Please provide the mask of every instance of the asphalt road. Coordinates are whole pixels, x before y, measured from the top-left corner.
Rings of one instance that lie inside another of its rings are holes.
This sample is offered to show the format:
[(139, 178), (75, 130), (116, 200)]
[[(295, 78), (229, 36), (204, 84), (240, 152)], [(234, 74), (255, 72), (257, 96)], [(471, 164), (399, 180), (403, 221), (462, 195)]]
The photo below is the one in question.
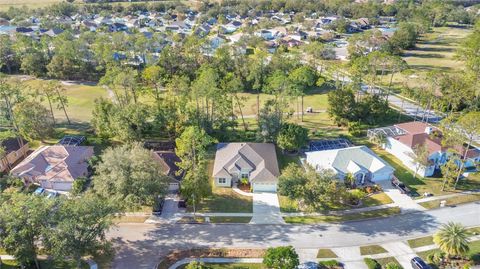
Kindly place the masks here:
[(337, 224), (299, 225), (272, 225), (216, 224), (179, 225), (123, 224), (111, 230), (108, 234), (108, 238), (112, 239), (117, 249), (116, 256), (113, 263), (113, 268), (119, 269), (128, 268), (152, 268), (159, 260), (161, 256), (174, 249), (180, 249), (200, 247), (242, 247), (257, 248), (284, 245), (292, 245), (298, 248), (312, 248), (354, 246), (376, 243), (381, 243), (404, 240), (434, 233), (441, 224), (451, 221), (459, 222), (467, 226), (480, 226), (480, 203), (473, 203), (461, 206), (395, 216), (388, 218), (352, 222)]

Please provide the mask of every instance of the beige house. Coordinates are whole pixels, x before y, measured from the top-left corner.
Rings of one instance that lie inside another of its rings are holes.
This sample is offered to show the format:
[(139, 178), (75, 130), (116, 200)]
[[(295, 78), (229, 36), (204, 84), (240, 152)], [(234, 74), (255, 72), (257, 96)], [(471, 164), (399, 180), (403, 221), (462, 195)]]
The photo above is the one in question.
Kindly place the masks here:
[(21, 160), (27, 155), (29, 150), (29, 143), (21, 138), (10, 138), (2, 141), (1, 146), (5, 150), (5, 154), (0, 160), (0, 173), (5, 172), (9, 172), (15, 165), (17, 163)]
[(36, 150), (28, 157), (11, 170), (11, 174), (18, 177), (22, 178), (26, 184), (35, 184), (39, 185), (43, 188), (59, 191), (70, 191), (73, 183), (76, 178), (88, 176), (88, 160), (94, 155), (93, 147), (87, 146), (74, 146), (55, 145), (51, 146), (44, 146)]
[(213, 172), (214, 182), (216, 186), (223, 187), (232, 187), (242, 178), (248, 179), (254, 192), (276, 192), (277, 188), (278, 178), (280, 174), (277, 159), (275, 147), (273, 144), (265, 143), (220, 143), (217, 147)]

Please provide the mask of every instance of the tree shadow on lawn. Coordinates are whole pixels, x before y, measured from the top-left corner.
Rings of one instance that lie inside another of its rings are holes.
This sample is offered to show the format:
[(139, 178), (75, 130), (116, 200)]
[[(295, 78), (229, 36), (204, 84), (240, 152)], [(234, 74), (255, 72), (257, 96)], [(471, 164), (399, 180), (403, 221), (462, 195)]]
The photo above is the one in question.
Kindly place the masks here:
[(434, 58), (446, 58), (445, 55), (436, 53), (407, 53), (403, 56), (406, 57), (423, 58), (427, 59)]

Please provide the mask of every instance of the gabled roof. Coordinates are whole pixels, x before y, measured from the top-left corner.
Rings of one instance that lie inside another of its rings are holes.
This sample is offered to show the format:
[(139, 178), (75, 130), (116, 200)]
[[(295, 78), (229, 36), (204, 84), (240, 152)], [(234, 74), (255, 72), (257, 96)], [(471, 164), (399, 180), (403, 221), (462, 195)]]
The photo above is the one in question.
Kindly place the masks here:
[(71, 146), (56, 145), (52, 146), (44, 146), (34, 152), (14, 168), (12, 169), (11, 173), (16, 176), (31, 178), (38, 182), (42, 180), (53, 181), (61, 181), (72, 182), (77, 178), (86, 175), (88, 171), (88, 165), (86, 161), (93, 156), (93, 147), (87, 146)]
[(374, 173), (383, 169), (388, 169), (395, 170), (390, 165), (380, 158), (371, 150), (366, 145), (346, 148), (329, 150), (320, 151), (306, 152), (306, 161), (315, 168), (326, 169), (331, 169), (344, 174), (351, 173), (353, 174), (361, 170), (367, 170), (372, 173)]
[(277, 159), (275, 148), (274, 144), (264, 143), (218, 143), (213, 172), (213, 177), (230, 177), (231, 173), (243, 170), (250, 170), (250, 182), (277, 182), (277, 179), (280, 174)]
[(178, 180), (182, 180), (182, 175), (177, 175), (177, 171), (181, 170), (180, 169), (176, 163), (181, 162), (180, 158), (172, 151), (156, 151), (154, 152), (153, 153), (154, 159), (158, 161), (165, 175), (172, 177)]

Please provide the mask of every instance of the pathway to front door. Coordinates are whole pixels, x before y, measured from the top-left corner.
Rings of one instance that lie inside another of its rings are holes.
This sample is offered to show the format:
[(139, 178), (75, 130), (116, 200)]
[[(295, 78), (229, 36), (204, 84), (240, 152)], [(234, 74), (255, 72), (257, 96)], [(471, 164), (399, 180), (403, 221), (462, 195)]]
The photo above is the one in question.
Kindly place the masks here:
[(285, 223), (281, 215), (278, 197), (276, 193), (259, 192), (257, 193), (253, 193), (253, 216), (250, 222), (252, 224), (283, 224)]

